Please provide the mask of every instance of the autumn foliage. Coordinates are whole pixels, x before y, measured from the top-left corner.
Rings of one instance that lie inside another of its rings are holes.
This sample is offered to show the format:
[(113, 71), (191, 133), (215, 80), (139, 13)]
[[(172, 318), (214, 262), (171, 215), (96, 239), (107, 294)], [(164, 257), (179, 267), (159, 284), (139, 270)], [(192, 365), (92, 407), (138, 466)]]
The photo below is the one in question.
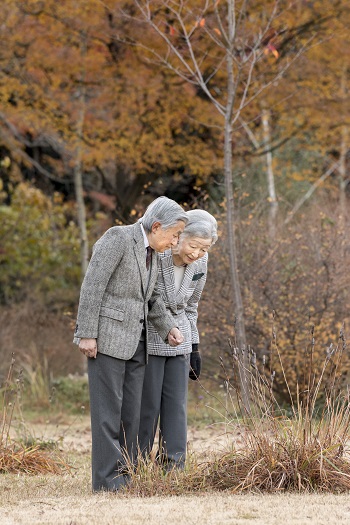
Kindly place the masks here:
[[(151, 2), (155, 11), (152, 20), (183, 55), (169, 55), (156, 30), (145, 23), (138, 10), (148, 2), (110, 0), (62, 1), (2, 0), (2, 10), (0, 68), (0, 317), (16, 326), (11, 336), (9, 326), (0, 332), (0, 344), (10, 353), (28, 332), (35, 347), (37, 340), (20, 314), (21, 328), (15, 322), (15, 308), (32, 301), (38, 319), (59, 315), (57, 340), (66, 336), (74, 319), (81, 276), (79, 265), (79, 234), (77, 228), (73, 174), (80, 150), (90, 245), (112, 224), (134, 222), (152, 198), (165, 193), (188, 207), (205, 207), (220, 221), (220, 240), (210, 253), (210, 274), (200, 307), (199, 326), (207, 376), (222, 379), (217, 358), (231, 359), (228, 339), (234, 340), (234, 316), (229, 275), (225, 214), (227, 206), (223, 184), (223, 120), (207, 94), (214, 93), (220, 104), (225, 100), (226, 63), (223, 52), (227, 36), (216, 15), (223, 12), (224, 2), (192, 2), (183, 26), (165, 1)], [(233, 185), (238, 244), (237, 251), (248, 343), (261, 356), (271, 357), (271, 336), (273, 323), (288, 372), (295, 384), (301, 378), (311, 325), (319, 342), (313, 358), (316, 369), (344, 323), (347, 334), (349, 303), (348, 179), (349, 159), (349, 39), (350, 15), (348, 1), (279, 2), (254, 0), (235, 3), (243, 28), (236, 36), (233, 60), (245, 75), (251, 70), (245, 60), (256, 46), (257, 66), (251, 76), (250, 103), (239, 107), (246, 84), (238, 81), (235, 109), (241, 110), (233, 128)], [(192, 60), (184, 45), (186, 34), (201, 58), (200, 62), (208, 91), (198, 88), (186, 66)], [(271, 166), (277, 197), (274, 236), (269, 229), (271, 202), (267, 180), (266, 152), (272, 153)], [(276, 370), (275, 388), (283, 399), (288, 399), (279, 375), (279, 364), (273, 358), (271, 366)], [(264, 135), (262, 113), (268, 111), (269, 143)], [(58, 353), (59, 344), (51, 345), (51, 355)], [(164, 67), (164, 56), (174, 68)], [(82, 137), (78, 123), (83, 113)], [(349, 365), (344, 361), (344, 378)], [(31, 316), (28, 326), (36, 325)]]

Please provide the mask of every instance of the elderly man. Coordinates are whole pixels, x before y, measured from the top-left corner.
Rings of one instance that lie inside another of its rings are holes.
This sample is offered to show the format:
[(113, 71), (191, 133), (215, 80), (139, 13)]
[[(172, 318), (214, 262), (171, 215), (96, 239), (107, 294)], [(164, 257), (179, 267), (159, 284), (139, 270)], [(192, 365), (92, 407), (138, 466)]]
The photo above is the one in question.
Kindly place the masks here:
[(187, 221), (186, 214), (177, 203), (165, 197), (160, 197), (150, 204), (142, 218), (134, 225), (112, 227), (97, 241), (82, 285), (74, 341), (88, 358), (88, 368), (92, 438), (92, 487), (94, 491), (106, 490), (115, 491), (127, 483), (125, 456), (134, 462), (137, 452), (137, 439), (139, 428), (142, 389), (147, 358), (147, 338), (148, 334), (147, 319), (151, 321), (162, 339), (172, 346), (176, 346), (184, 341), (172, 317), (167, 311), (163, 301), (155, 288), (158, 273), (156, 252), (162, 252), (176, 245)]

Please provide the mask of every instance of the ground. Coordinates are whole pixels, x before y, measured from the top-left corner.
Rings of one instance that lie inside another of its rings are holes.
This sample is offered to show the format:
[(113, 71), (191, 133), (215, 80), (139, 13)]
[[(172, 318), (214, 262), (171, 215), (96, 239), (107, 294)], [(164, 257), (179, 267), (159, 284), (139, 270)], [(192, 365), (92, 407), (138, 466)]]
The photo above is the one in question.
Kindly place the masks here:
[[(250, 525), (310, 524), (321, 525), (350, 524), (350, 499), (348, 495), (327, 495), (315, 494), (309, 495), (287, 494), (262, 495), (254, 494), (239, 495), (228, 493), (213, 493), (193, 496), (138, 498), (117, 495), (99, 494), (91, 494), (89, 457), (91, 444), (89, 419), (85, 416), (68, 421), (40, 421), (31, 424), (30, 431), (44, 441), (59, 440), (60, 447), (73, 463), (75, 468), (71, 474), (56, 476), (0, 475), (0, 525), (83, 525), (87, 524), (122, 525), (162, 524), (171, 525)], [(239, 428), (234, 434), (225, 432), (225, 427), (220, 425), (205, 427), (189, 427), (189, 447), (198, 454), (206, 456), (229, 445), (232, 440), (240, 440)]]

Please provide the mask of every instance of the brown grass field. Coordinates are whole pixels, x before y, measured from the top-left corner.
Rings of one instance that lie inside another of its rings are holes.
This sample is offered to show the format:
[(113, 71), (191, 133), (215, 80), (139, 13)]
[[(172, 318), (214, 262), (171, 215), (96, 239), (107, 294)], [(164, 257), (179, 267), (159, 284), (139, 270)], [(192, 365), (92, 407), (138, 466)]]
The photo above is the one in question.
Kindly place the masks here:
[[(30, 432), (44, 442), (58, 442), (60, 449), (73, 467), (70, 474), (54, 475), (0, 474), (0, 525), (34, 524), (71, 525), (77, 524), (131, 525), (135, 524), (200, 525), (221, 525), (252, 524), (257, 525), (292, 524), (302, 525), (307, 524), (328, 525), (350, 524), (350, 496), (346, 494), (341, 495), (323, 494), (251, 494), (239, 495), (228, 492), (214, 492), (197, 495), (141, 498), (128, 496), (128, 494), (92, 494), (90, 488), (90, 432), (88, 416), (76, 418), (69, 423), (65, 420), (31, 423)], [(233, 439), (239, 443), (240, 435), (226, 434), (223, 426), (193, 428), (189, 428), (189, 448), (200, 457), (207, 458), (215, 451), (223, 450)]]

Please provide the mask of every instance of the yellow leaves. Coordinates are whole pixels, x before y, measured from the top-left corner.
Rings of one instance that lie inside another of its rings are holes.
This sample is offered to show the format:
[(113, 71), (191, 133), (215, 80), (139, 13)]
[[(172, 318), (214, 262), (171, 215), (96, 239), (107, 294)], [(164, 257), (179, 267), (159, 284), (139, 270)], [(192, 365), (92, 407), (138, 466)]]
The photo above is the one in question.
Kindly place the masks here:
[[(11, 161), (10, 157), (6, 156), (0, 161), (0, 166), (5, 169), (8, 169), (11, 165)], [(1, 191), (2, 187), (2, 185), (0, 188)], [(0, 182), (2, 182), (1, 180)]]
[(0, 206), (2, 202), (6, 199), (7, 195), (5, 191), (3, 191), (3, 182), (1, 178), (0, 179)]
[(26, 206), (33, 207), (33, 210), (40, 214), (42, 212), (52, 207), (50, 201), (40, 190), (33, 187), (26, 183), (21, 183), (17, 186), (14, 198), (15, 204), (19, 204), (21, 208), (21, 206)]
[(304, 181), (305, 179), (305, 174), (301, 172), (293, 172), (292, 174), (291, 172), (291, 177), (292, 177), (294, 181)]

